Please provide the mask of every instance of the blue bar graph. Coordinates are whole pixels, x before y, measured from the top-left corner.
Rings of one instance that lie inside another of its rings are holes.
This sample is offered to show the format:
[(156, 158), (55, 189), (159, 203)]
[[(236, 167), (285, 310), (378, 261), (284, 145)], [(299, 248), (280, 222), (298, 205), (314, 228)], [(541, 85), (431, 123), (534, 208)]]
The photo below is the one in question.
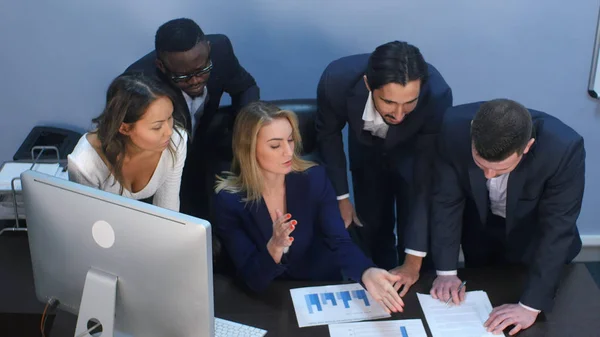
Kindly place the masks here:
[(304, 295), (309, 314), (315, 313), (315, 307), (317, 312), (321, 312), (324, 305), (330, 305), (334, 307), (338, 305), (339, 302), (343, 303), (344, 308), (349, 309), (350, 307), (350, 303), (354, 300), (361, 301), (366, 307), (371, 305), (365, 290), (358, 290), (334, 292), (314, 293)]
[(321, 293), (320, 298), (321, 296), (321, 303), (325, 305), (326, 305), (328, 300), (332, 302), (330, 303), (334, 306), (338, 305), (337, 304), (337, 302), (333, 293)]
[(305, 297), (308, 310), (310, 314), (313, 314), (313, 305), (316, 306), (318, 311), (322, 311), (321, 303), (319, 302), (319, 298), (318, 294), (306, 294)]
[(356, 290), (352, 291), (353, 297), (356, 299), (363, 300), (365, 305), (366, 306), (370, 306), (369, 300), (368, 299), (367, 294), (364, 289), (363, 291), (362, 289), (360, 290)]
[(347, 308), (349, 308), (349, 303), (352, 299), (349, 291), (344, 291), (336, 293), (338, 299), (342, 301), (344, 303), (344, 307)]

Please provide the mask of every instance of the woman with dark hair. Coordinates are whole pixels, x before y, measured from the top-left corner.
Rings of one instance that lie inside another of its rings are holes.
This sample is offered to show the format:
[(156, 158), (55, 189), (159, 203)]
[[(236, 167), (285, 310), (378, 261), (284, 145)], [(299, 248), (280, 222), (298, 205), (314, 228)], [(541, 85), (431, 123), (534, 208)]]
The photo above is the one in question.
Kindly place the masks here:
[(140, 74), (128, 74), (117, 77), (110, 85), (107, 93), (106, 106), (101, 115), (93, 120), (96, 129), (82, 136), (74, 150), (68, 157), (69, 180), (138, 200), (152, 198), (154, 205), (179, 212), (179, 192), (182, 172), (187, 150), (187, 134), (183, 128), (175, 123), (173, 117), (174, 104), (171, 91), (155, 78)]

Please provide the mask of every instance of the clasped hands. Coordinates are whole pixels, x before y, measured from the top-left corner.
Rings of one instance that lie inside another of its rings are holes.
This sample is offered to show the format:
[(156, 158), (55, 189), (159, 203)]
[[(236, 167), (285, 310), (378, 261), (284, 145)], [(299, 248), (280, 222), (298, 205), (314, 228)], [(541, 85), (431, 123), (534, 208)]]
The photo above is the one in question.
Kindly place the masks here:
[[(419, 268), (407, 264), (403, 265), (393, 269), (389, 272), (383, 269), (377, 268), (369, 268), (363, 274), (362, 281), (368, 291), (375, 300), (382, 304), (388, 313), (393, 312), (403, 312), (404, 303), (402, 299), (406, 294), (410, 288), (419, 278)], [(398, 292), (402, 287), (402, 291)]]
[(284, 250), (283, 249), (292, 245), (294, 238), (289, 235), (294, 231), (297, 224), (297, 220), (291, 220), (291, 214), (287, 214), (283, 215), (281, 211), (278, 208), (276, 211), (276, 219), (273, 224), (272, 236), (270, 240), (269, 239), (269, 244), (278, 249)]
[(283, 215), (281, 211), (277, 209), (276, 212), (276, 219), (273, 223), (272, 236), (267, 244), (267, 250), (276, 263), (280, 263), (283, 255), (292, 244), (295, 239), (289, 235), (294, 231), (297, 224), (297, 220), (291, 220), (291, 214), (287, 214)]
[[(538, 312), (527, 309), (519, 304), (505, 304), (493, 309), (484, 325), (487, 331), (496, 334), (502, 334), (503, 330), (512, 325), (514, 327), (510, 330), (509, 335), (514, 335), (521, 330), (529, 328), (536, 320)], [(455, 275), (440, 275), (434, 281), (430, 293), (433, 298), (445, 302), (450, 299), (453, 304), (458, 305), (465, 300), (466, 286), (463, 286), (459, 293), (458, 289), (461, 284), (461, 280)]]

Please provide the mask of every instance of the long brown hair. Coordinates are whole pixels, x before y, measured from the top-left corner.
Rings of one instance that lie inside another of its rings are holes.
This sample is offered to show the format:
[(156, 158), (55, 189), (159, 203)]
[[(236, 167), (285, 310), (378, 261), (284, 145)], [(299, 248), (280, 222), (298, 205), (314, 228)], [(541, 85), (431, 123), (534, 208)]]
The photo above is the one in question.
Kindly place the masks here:
[[(114, 177), (121, 185), (120, 194), (123, 194), (124, 184), (122, 170), (127, 144), (130, 138), (118, 131), (123, 123), (133, 124), (142, 118), (150, 104), (162, 97), (169, 97), (175, 108), (174, 99), (174, 93), (156, 77), (145, 75), (141, 73), (133, 73), (119, 76), (113, 80), (108, 89), (106, 97), (106, 105), (101, 115), (92, 120), (97, 129), (91, 132), (96, 134), (100, 143), (102, 153), (109, 165), (109, 169)], [(181, 135), (179, 130), (183, 129), (175, 119), (176, 111), (174, 111), (174, 131)], [(172, 140), (168, 148), (174, 159), (176, 154)]]
[(292, 171), (302, 172), (317, 164), (300, 158), (301, 148), (301, 138), (296, 114), (289, 110), (283, 110), (272, 104), (261, 101), (249, 104), (241, 110), (236, 118), (233, 133), (232, 145), (233, 149), (233, 159), (230, 172), (224, 172), (224, 177), (218, 177), (215, 189), (217, 193), (223, 190), (233, 193), (245, 192), (246, 196), (243, 200), (247, 202), (255, 202), (262, 199), (263, 178), (262, 173), (256, 157), (256, 148), (258, 133), (263, 126), (278, 118), (287, 119), (292, 127), (292, 137), (295, 147), (292, 159)]

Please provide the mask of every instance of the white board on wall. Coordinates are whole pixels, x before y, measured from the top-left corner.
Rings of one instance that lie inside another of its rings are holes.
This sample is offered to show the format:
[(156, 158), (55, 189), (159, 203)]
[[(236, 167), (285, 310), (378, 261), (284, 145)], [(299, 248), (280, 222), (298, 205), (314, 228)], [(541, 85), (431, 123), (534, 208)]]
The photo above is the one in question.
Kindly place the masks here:
[(597, 23), (597, 27), (595, 41), (594, 45), (592, 62), (591, 66), (590, 75), (588, 86), (588, 93), (591, 97), (596, 99), (600, 98), (600, 64), (599, 60), (600, 44), (600, 13)]

